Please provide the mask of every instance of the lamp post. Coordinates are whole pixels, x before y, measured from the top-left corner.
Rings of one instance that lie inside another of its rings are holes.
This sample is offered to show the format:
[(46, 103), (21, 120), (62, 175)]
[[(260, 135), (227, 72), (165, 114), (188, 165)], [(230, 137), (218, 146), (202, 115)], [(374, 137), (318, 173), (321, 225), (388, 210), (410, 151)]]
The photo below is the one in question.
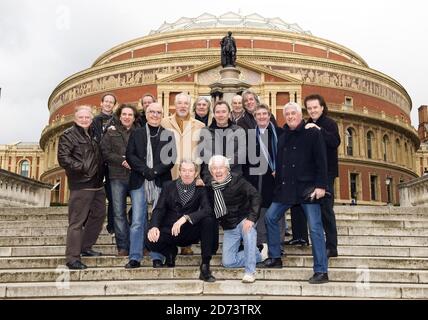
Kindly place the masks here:
[(392, 202), (391, 199), (391, 178), (387, 177), (385, 181), (386, 185), (387, 195), (387, 204), (390, 204)]

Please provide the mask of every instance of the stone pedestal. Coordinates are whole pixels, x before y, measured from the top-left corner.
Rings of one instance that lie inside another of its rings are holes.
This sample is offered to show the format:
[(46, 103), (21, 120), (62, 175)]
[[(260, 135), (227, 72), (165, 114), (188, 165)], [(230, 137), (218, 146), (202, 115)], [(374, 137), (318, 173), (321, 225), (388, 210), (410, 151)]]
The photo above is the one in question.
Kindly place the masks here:
[(246, 82), (241, 80), (240, 77), (241, 71), (234, 67), (227, 67), (220, 70), (220, 80), (210, 85), (211, 91), (211, 95), (215, 102), (219, 100), (223, 100), (231, 104), (231, 101), (234, 95), (242, 93), (244, 90), (248, 89), (251, 85)]

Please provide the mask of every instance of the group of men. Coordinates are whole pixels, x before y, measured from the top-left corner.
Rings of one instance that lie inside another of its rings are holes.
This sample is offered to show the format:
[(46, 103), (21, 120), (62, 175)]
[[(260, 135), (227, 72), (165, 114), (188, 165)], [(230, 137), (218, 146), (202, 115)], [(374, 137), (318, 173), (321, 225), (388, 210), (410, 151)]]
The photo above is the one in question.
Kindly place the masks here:
[[(179, 246), (190, 250), (190, 245), (201, 242), (200, 280), (210, 282), (216, 281), (210, 269), (210, 258), (217, 252), (219, 244), (219, 226), (223, 228), (222, 265), (227, 268), (244, 268), (243, 283), (255, 282), (256, 268), (282, 268), (281, 249), (286, 227), (285, 211), (291, 208), (292, 216), (293, 238), (288, 244), (297, 243), (306, 236), (309, 225), (314, 261), (314, 274), (308, 281), (315, 284), (328, 282), (328, 258), (337, 256), (337, 232), (333, 209), (334, 197), (334, 181), (337, 176), (337, 148), (341, 141), (336, 123), (327, 116), (327, 105), (320, 95), (310, 95), (303, 100), (309, 116), (308, 122), (303, 121), (302, 108), (295, 102), (288, 102), (282, 109), (286, 124), (280, 129), (268, 105), (260, 103), (255, 91), (248, 90), (232, 98), (232, 107), (225, 101), (216, 101), (212, 107), (209, 99), (199, 96), (191, 110), (189, 94), (181, 93), (175, 97), (175, 114), (163, 118), (163, 108), (152, 95), (146, 93), (141, 100), (142, 110), (128, 104), (122, 104), (113, 110), (118, 101), (112, 93), (103, 94), (101, 101), (101, 114), (93, 118), (91, 106), (76, 107), (74, 125), (65, 131), (60, 138), (58, 153), (59, 164), (66, 170), (70, 191), (66, 257), (69, 269), (86, 269), (80, 257), (102, 255), (92, 249), (101, 231), (105, 216), (107, 195), (109, 207), (107, 229), (114, 233), (119, 256), (128, 256), (127, 268), (140, 268), (145, 248), (149, 250), (155, 268), (174, 267)], [(267, 242), (268, 255), (263, 261), (261, 252)], [(127, 196), (131, 198), (131, 212), (127, 213)]]

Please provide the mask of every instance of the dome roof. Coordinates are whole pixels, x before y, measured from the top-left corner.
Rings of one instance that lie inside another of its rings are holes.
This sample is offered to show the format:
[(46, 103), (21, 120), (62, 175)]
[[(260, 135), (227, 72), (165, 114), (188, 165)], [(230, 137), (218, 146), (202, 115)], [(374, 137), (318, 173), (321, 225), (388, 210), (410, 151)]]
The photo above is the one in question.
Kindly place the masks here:
[(277, 17), (275, 18), (265, 18), (256, 13), (244, 16), (233, 12), (229, 12), (222, 15), (218, 16), (207, 13), (205, 13), (195, 18), (191, 18), (183, 17), (172, 23), (165, 22), (156, 30), (151, 30), (150, 35), (180, 30), (202, 29), (213, 28), (253, 28), (269, 30), (277, 30), (297, 33), (311, 35), (311, 32), (303, 30), (300, 26), (294, 23), (290, 24)]

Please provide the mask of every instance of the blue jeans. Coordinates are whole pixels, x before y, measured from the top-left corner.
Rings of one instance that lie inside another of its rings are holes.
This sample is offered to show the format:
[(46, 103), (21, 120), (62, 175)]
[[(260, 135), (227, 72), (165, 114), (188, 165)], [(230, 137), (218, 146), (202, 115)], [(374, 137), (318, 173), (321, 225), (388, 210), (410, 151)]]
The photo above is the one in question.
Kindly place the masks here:
[(112, 179), (110, 182), (110, 186), (112, 194), (112, 200), (114, 216), (114, 226), (116, 243), (118, 250), (124, 250), (129, 251), (129, 238), (130, 230), (128, 220), (126, 214), (126, 201), (127, 195), (129, 191), (129, 187), (128, 182), (116, 179)]
[(133, 214), (132, 212), (132, 221), (130, 229), (130, 243), (129, 260), (141, 261), (143, 256), (143, 251), (145, 238), (145, 234), (147, 221), (147, 204), (145, 196), (144, 184), (138, 189), (130, 190), (132, 205)]
[[(256, 263), (262, 260), (259, 250), (257, 248), (257, 232), (254, 225), (249, 232), (245, 233), (243, 231), (244, 218), (234, 229), (224, 230), (224, 234), (222, 254), (222, 263), (225, 268), (236, 268), (245, 267), (245, 273), (252, 274), (256, 273)], [(244, 251), (238, 251), (239, 249), (241, 239), (243, 239)]]
[[(323, 227), (322, 222), (320, 204), (300, 204), (305, 213), (309, 226), (310, 234), (312, 245), (312, 253), (314, 261), (314, 267), (313, 265), (314, 272), (326, 273), (328, 268), (328, 263), (327, 259)], [(268, 240), (269, 258), (280, 258), (281, 254), (281, 240), (278, 222), (283, 215), (284, 211), (289, 209), (292, 205), (277, 202), (273, 202), (266, 213), (265, 220), (268, 236)]]

